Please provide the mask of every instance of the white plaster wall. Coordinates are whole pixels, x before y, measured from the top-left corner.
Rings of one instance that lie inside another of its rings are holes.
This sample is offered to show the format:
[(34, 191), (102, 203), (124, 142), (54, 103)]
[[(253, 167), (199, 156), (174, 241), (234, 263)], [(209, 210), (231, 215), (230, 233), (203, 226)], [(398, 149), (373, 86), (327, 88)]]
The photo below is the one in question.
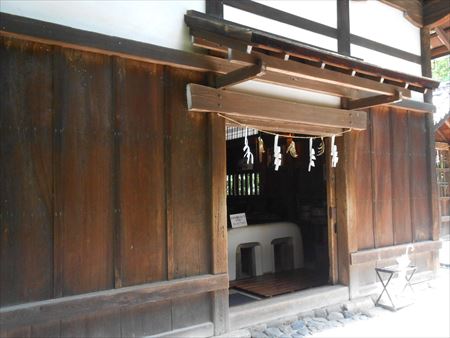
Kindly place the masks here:
[[(337, 40), (320, 34), (315, 33), (270, 19), (228, 6), (224, 6), (224, 19), (251, 27), (288, 38), (323, 48), (333, 51), (337, 51)], [(308, 1), (317, 4), (309, 8), (310, 9), (320, 10), (317, 7), (319, 3), (328, 3), (328, 1)], [(286, 1), (299, 8), (299, 3), (303, 4), (303, 1)], [(302, 5), (305, 9), (308, 6)], [(283, 10), (288, 11), (285, 7)], [(301, 15), (301, 12), (296, 14)]]
[(188, 50), (192, 49), (189, 38), (187, 27), (184, 22), (184, 14), (191, 9), (205, 13), (205, 0), (168, 0), (132, 1), (77, 1), (5, 0), (0, 1), (0, 11), (7, 13), (55, 23), (80, 29), (129, 39), (176, 49)]
[(337, 7), (336, 0), (254, 0), (254, 1), (292, 14), (298, 16), (335, 28), (337, 27)]
[(420, 29), (412, 24), (403, 17), (403, 12), (388, 5), (384, 4), (379, 1), (350, 1), (350, 29), (351, 33), (357, 35), (409, 52), (417, 55), (421, 55), (420, 42)]
[(340, 99), (339, 97), (292, 88), (269, 84), (252, 80), (230, 87), (231, 90), (244, 93), (259, 95), (272, 98), (284, 99), (288, 101), (313, 104), (320, 106), (340, 108)]

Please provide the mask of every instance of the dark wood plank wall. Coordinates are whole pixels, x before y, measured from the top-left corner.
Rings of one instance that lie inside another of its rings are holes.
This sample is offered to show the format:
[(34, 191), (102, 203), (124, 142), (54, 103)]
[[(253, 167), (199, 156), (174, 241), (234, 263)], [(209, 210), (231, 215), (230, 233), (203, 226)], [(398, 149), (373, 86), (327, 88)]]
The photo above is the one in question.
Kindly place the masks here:
[[(0, 207), (1, 227), (0, 236), (1, 240), (0, 273), (0, 305), (50, 298), (53, 294), (53, 249), (52, 245), (53, 231), (53, 201), (52, 197), (53, 185), (53, 165), (52, 140), (53, 136), (52, 81), (52, 51), (46, 46), (7, 40), (0, 43), (0, 141)], [(16, 75), (28, 73), (27, 77)], [(13, 83), (7, 80), (15, 77)]]
[[(152, 282), (212, 273), (211, 215), (212, 171), (208, 116), (186, 112), (185, 89), (188, 82), (205, 83), (203, 74), (157, 65), (3, 37), (0, 41), (0, 109), (0, 148), (1, 266), (0, 273), (1, 307)], [(188, 289), (184, 297), (128, 306), (126, 302), (119, 308), (99, 311), (65, 319), (2, 330), (2, 336), (133, 336), (148, 335), (212, 321), (213, 294)]]
[(351, 221), (356, 225), (357, 246), (358, 250), (377, 248), (418, 241), (431, 240), (432, 224), (431, 220), (430, 199), (427, 189), (428, 172), (426, 118), (424, 114), (398, 110), (394, 108), (380, 107), (370, 109), (370, 119), (369, 128), (362, 132), (355, 132), (347, 136), (353, 150), (350, 166), (352, 173), (349, 178), (354, 189), (355, 207), (350, 211), (352, 216)]

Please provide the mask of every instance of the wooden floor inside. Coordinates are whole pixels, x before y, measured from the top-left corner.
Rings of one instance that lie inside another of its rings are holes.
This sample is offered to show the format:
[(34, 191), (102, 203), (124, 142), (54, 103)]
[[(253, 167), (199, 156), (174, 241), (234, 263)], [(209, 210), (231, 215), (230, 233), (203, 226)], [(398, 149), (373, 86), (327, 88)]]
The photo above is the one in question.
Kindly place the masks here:
[(230, 288), (232, 288), (246, 292), (257, 296), (266, 298), (319, 286), (328, 284), (328, 279), (327, 270), (325, 273), (307, 269), (299, 269), (295, 270), (272, 274), (266, 274), (264, 275), (230, 282)]

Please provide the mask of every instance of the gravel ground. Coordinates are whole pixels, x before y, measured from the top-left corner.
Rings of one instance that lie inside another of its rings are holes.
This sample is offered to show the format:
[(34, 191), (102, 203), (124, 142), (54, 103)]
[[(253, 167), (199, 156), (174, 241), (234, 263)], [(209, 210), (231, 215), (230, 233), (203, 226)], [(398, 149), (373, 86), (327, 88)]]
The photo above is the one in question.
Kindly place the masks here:
[(435, 280), (415, 285), (415, 303), (395, 312), (378, 307), (374, 307), (370, 299), (366, 299), (362, 304), (345, 304), (325, 309), (319, 309), (312, 312), (300, 314), (295, 317), (288, 318), (250, 328), (251, 337), (263, 338), (270, 337), (299, 338), (307, 336), (318, 337), (443, 337), (450, 337), (450, 297), (449, 293), (450, 269), (442, 268)]

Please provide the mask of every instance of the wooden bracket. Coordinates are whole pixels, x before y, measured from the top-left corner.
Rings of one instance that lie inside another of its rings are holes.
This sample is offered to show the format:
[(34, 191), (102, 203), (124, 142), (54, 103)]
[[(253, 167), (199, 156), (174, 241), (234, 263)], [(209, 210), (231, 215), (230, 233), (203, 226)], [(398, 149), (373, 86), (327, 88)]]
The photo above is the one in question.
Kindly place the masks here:
[(264, 62), (259, 61), (253, 65), (240, 68), (230, 72), (226, 74), (211, 74), (209, 81), (209, 86), (216, 88), (223, 88), (253, 79), (253, 78), (262, 76), (266, 74), (266, 68)]
[(384, 104), (401, 102), (403, 99), (401, 94), (399, 91), (395, 91), (394, 95), (380, 95), (354, 100), (347, 101), (346, 108), (350, 110), (367, 108)]
[(448, 33), (447, 33), (440, 27), (435, 27), (435, 30), (439, 40), (440, 40), (447, 49), (448, 50), (450, 50), (450, 40), (448, 37)]

